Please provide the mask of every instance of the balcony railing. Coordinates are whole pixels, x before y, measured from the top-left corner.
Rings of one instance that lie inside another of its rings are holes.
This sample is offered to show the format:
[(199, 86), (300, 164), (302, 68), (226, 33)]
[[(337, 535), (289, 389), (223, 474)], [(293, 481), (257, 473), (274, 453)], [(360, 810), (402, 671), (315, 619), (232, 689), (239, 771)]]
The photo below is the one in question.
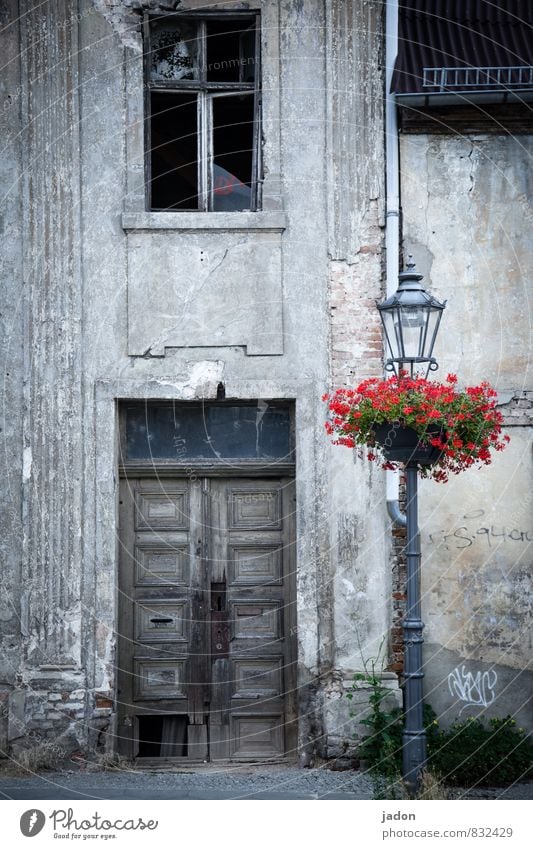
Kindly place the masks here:
[(533, 87), (533, 66), (511, 66), (507, 67), (457, 67), (423, 68), (423, 87), (445, 91), (462, 89), (481, 89), (485, 90), (504, 89), (521, 89)]

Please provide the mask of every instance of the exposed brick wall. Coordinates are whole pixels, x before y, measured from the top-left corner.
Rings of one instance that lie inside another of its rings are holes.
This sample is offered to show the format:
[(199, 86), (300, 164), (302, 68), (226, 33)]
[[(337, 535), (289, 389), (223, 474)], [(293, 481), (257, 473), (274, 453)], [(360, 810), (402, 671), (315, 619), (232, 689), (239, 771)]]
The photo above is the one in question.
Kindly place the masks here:
[(518, 391), (513, 393), (499, 393), (499, 401), (498, 408), (504, 417), (504, 423), (506, 427), (513, 426), (529, 426), (533, 425), (533, 391)]
[(382, 248), (383, 232), (377, 222), (377, 208), (374, 208), (365, 229), (364, 238), (353, 263), (337, 260), (330, 263), (330, 314), (331, 318), (330, 341), (330, 374), (332, 387), (351, 386), (368, 376), (380, 376), (383, 372), (383, 344), (380, 318), (374, 302), (382, 298)]
[[(61, 679), (39, 679), (38, 688), (28, 686), (18, 690), (15, 696), (24, 694), (24, 700), (16, 699), (11, 707), (9, 699), (10, 693), (0, 694), (0, 714), (4, 722), (3, 734), (8, 740), (15, 758), (24, 750), (39, 750), (41, 756), (46, 756), (51, 764), (68, 756), (74, 751), (82, 752), (87, 750), (102, 749), (106, 746), (106, 735), (110, 727), (113, 705), (110, 692), (93, 692), (82, 687), (73, 690), (65, 688)], [(7, 750), (7, 739), (3, 751)]]

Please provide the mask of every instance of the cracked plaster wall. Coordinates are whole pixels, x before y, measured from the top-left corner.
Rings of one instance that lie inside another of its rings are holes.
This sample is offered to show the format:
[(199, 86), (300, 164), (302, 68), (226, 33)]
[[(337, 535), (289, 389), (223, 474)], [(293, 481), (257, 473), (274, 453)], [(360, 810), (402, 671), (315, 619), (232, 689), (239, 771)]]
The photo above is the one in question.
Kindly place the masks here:
[(533, 674), (528, 670), (531, 656), (533, 537), (533, 504), (531, 493), (533, 466), (531, 431), (532, 399), (530, 302), (531, 258), (533, 253), (531, 164), (533, 137), (525, 135), (432, 136), (423, 134), (401, 137), (402, 186), (405, 250), (413, 255), (432, 293), (449, 301), (441, 324), (436, 353), (443, 374), (455, 372), (464, 386), (488, 379), (498, 391), (511, 444), (487, 469), (466, 471), (445, 486), (424, 482), (420, 492), (421, 532), (423, 559), (423, 617), (427, 625), (425, 633), (426, 699), (449, 721), (486, 712), (490, 715), (514, 714), (520, 724), (533, 729)]

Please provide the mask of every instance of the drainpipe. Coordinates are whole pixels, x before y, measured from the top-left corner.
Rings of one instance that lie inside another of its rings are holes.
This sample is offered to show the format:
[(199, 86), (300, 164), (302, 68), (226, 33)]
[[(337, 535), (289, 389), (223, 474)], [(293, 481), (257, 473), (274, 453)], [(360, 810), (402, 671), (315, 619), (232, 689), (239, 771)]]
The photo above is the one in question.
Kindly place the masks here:
[[(397, 290), (399, 271), (400, 205), (399, 172), (399, 151), (397, 110), (395, 96), (390, 93), (393, 71), (398, 49), (398, 0), (387, 0), (386, 7), (385, 57), (386, 61), (385, 126), (386, 176), (386, 222), (385, 237), (386, 259), (386, 290), (387, 298)], [(406, 526), (406, 516), (401, 511), (399, 505), (399, 481), (398, 472), (386, 471), (386, 497), (388, 514), (395, 525)]]

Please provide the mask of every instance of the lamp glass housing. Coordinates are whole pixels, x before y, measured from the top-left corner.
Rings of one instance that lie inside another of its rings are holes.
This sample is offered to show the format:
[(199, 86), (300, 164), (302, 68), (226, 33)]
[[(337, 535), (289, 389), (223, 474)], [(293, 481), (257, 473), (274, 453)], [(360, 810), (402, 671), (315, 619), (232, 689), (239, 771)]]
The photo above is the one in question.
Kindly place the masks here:
[(389, 356), (386, 367), (398, 374), (404, 369), (412, 375), (420, 372), (425, 376), (432, 370), (438, 369), (438, 365), (433, 356), (435, 342), (445, 304), (438, 301), (425, 291), (420, 283), (422, 276), (416, 273), (413, 266), (409, 266), (407, 271), (400, 274), (400, 285), (396, 293), (377, 306), (383, 323)]

